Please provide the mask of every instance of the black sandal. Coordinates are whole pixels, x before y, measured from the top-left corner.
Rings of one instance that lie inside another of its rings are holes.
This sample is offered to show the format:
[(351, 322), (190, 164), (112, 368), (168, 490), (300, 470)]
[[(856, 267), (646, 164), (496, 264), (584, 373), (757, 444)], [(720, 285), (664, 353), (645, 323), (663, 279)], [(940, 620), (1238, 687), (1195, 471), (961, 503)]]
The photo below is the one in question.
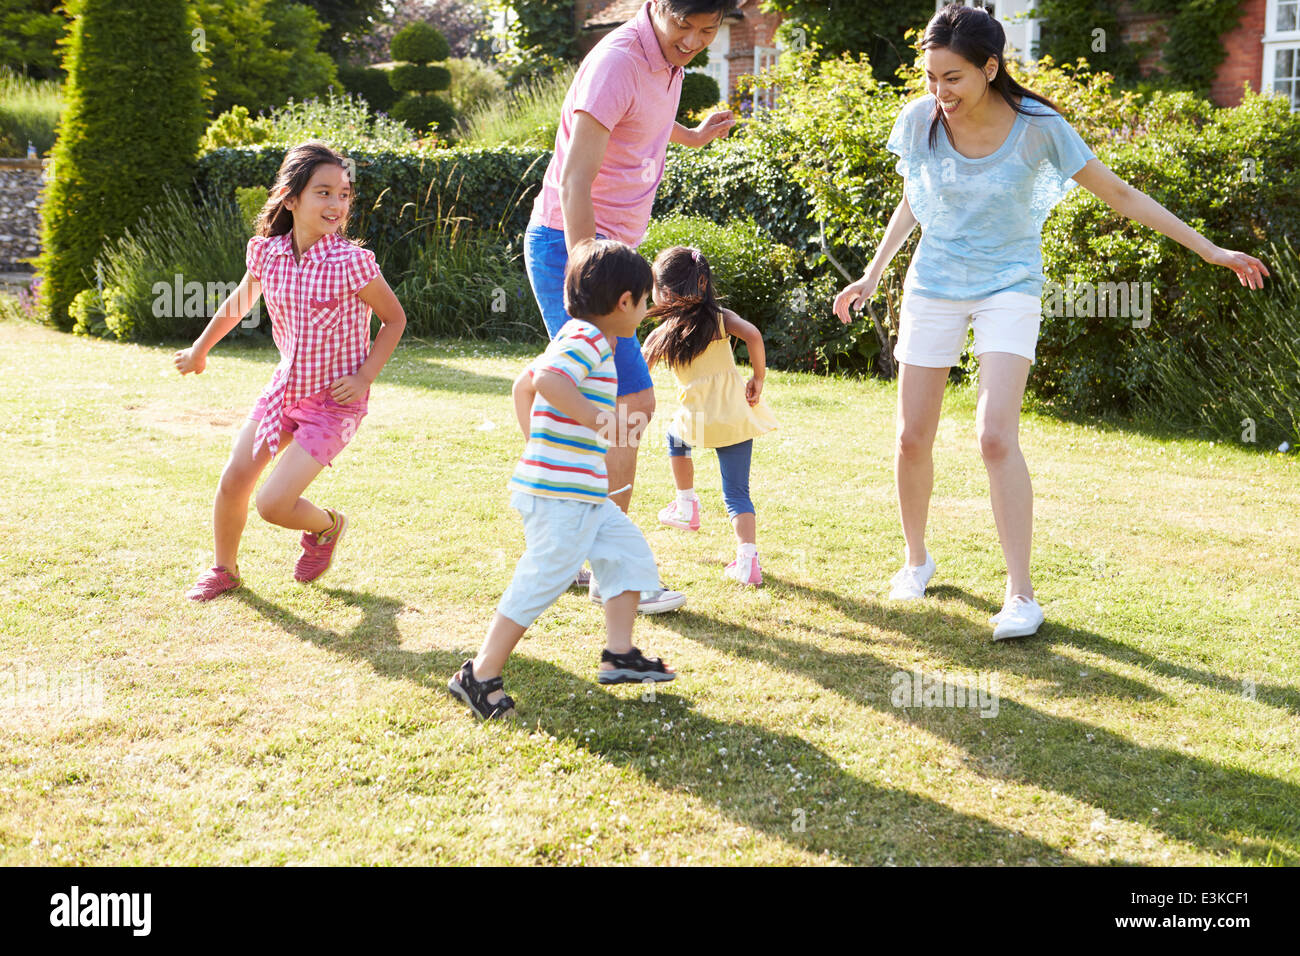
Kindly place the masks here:
[(610, 662), (614, 667), (610, 670), (598, 669), (598, 682), (602, 684), (614, 684), (630, 682), (664, 682), (674, 680), (677, 674), (667, 670), (661, 658), (647, 659), (635, 645), (627, 654), (615, 654), (606, 649), (602, 651), (601, 663)]
[(488, 695), (503, 688), (503, 682), (500, 676), (483, 681), (476, 680), (473, 673), (473, 659), (466, 661), (458, 673), (448, 680), (447, 687), (448, 691), (469, 706), (477, 718), (484, 720), (502, 718), (514, 713), (515, 702), (507, 694), (495, 703), (488, 702)]

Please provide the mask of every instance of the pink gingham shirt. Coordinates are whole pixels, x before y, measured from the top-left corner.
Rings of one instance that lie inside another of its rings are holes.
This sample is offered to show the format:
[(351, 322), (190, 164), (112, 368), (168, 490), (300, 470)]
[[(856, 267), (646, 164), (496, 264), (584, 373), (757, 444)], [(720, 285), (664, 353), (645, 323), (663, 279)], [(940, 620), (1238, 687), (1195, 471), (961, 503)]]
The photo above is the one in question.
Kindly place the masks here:
[[(369, 353), (371, 308), (358, 298), (357, 293), (380, 274), (373, 252), (333, 233), (321, 237), (303, 254), (301, 264), (295, 261), (290, 232), (276, 237), (251, 237), (245, 257), (249, 275), (261, 284), (262, 294), (272, 321), (273, 338), (282, 358), (264, 392), (267, 408), (256, 434), (253, 449), (254, 457), (264, 443), (274, 455), (278, 449), (282, 410), (325, 388), (341, 377), (355, 373)], [(368, 398), (369, 390), (356, 404), (363, 404)]]

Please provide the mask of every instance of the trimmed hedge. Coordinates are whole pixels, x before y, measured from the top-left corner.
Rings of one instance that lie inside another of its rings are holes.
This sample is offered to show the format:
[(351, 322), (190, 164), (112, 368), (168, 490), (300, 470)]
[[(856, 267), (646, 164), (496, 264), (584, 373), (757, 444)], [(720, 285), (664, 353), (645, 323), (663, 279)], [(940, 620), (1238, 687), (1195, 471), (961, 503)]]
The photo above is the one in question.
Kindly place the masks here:
[[(351, 234), (379, 250), (396, 244), (425, 210), (441, 208), (442, 213), (469, 216), (479, 226), (492, 229), (501, 224), (506, 237), (521, 237), (525, 231), (535, 196), (550, 157), (550, 151), (532, 147), (438, 149), (423, 156), (416, 152), (355, 150), (349, 154), (357, 163)], [(198, 193), (220, 200), (234, 200), (237, 187), (271, 186), (286, 150), (281, 147), (256, 146), (215, 150), (200, 158), (195, 183)]]
[(73, 324), (68, 309), (77, 293), (93, 284), (93, 262), (104, 242), (120, 236), (169, 185), (182, 189), (192, 174), (192, 163), (204, 125), (199, 56), (191, 48), (191, 28), (197, 23), (189, 5), (178, 0), (77, 0), (69, 8), (75, 15), (64, 61), (69, 73), (64, 96), (65, 107), (53, 153), (53, 178), (42, 206), (41, 254), (38, 260), (50, 322), (65, 331)]

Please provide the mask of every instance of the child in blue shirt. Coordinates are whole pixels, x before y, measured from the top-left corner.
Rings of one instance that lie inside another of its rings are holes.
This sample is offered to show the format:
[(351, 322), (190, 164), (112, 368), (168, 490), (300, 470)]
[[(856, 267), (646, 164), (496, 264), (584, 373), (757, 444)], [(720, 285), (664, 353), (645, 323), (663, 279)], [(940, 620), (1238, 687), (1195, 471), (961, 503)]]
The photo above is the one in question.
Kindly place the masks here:
[(1042, 293), (1041, 229), (1049, 211), (1077, 182), (1119, 212), (1174, 239), (1211, 263), (1232, 269), (1245, 287), (1261, 288), (1268, 269), (1253, 256), (1218, 247), (1104, 166), (1048, 100), (1012, 80), (1004, 64), (1005, 32), (996, 19), (980, 8), (948, 5), (930, 20), (922, 41), (930, 94), (903, 107), (886, 146), (900, 157), (896, 169), (904, 178), (904, 195), (863, 278), (841, 290), (833, 307), (844, 323), (872, 297), (886, 267), (918, 222), (923, 233), (905, 279), (895, 356), (899, 363), (898, 436), (895, 463), (901, 521), (906, 544), (905, 564), (891, 582), (891, 599), (921, 599), (936, 567), (923, 541), (933, 481), (932, 448), (950, 367), (958, 361), (971, 325), (980, 367), (976, 430), (990, 482), (993, 510), (1008, 573), (1004, 607), (992, 619), (994, 640), (1034, 634), (1044, 619), (1030, 580), (1033, 488), (1018, 439), (1020, 408), (1038, 334)]

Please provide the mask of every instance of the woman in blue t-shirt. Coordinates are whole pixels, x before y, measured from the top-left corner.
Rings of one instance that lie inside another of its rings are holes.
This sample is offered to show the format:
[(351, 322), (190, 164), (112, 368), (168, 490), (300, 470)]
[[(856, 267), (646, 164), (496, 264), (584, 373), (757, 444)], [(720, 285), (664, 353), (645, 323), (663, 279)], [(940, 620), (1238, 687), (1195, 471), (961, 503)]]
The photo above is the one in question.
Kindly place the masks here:
[(1125, 216), (1163, 233), (1212, 263), (1232, 269), (1247, 288), (1261, 288), (1268, 269), (1253, 256), (1220, 248), (1104, 166), (1048, 100), (1016, 83), (1004, 66), (1005, 32), (983, 9), (951, 5), (932, 17), (922, 41), (930, 94), (903, 107), (886, 146), (899, 156), (897, 171), (905, 177), (904, 196), (864, 277), (839, 292), (833, 308), (844, 323), (872, 297), (886, 267), (918, 222), (923, 233), (906, 275), (895, 358), (899, 361), (898, 438), (894, 465), (906, 548), (905, 565), (891, 581), (891, 599), (920, 599), (936, 568), (923, 542), (933, 481), (932, 449), (949, 369), (958, 361), (972, 323), (980, 368), (976, 423), (981, 452), (989, 475), (994, 516), (1008, 571), (1004, 607), (993, 619), (995, 640), (1034, 634), (1044, 619), (1031, 585), (1032, 487), (1018, 440), (1020, 408), (1038, 334), (1042, 291), (1041, 228), (1050, 210), (1077, 182)]

